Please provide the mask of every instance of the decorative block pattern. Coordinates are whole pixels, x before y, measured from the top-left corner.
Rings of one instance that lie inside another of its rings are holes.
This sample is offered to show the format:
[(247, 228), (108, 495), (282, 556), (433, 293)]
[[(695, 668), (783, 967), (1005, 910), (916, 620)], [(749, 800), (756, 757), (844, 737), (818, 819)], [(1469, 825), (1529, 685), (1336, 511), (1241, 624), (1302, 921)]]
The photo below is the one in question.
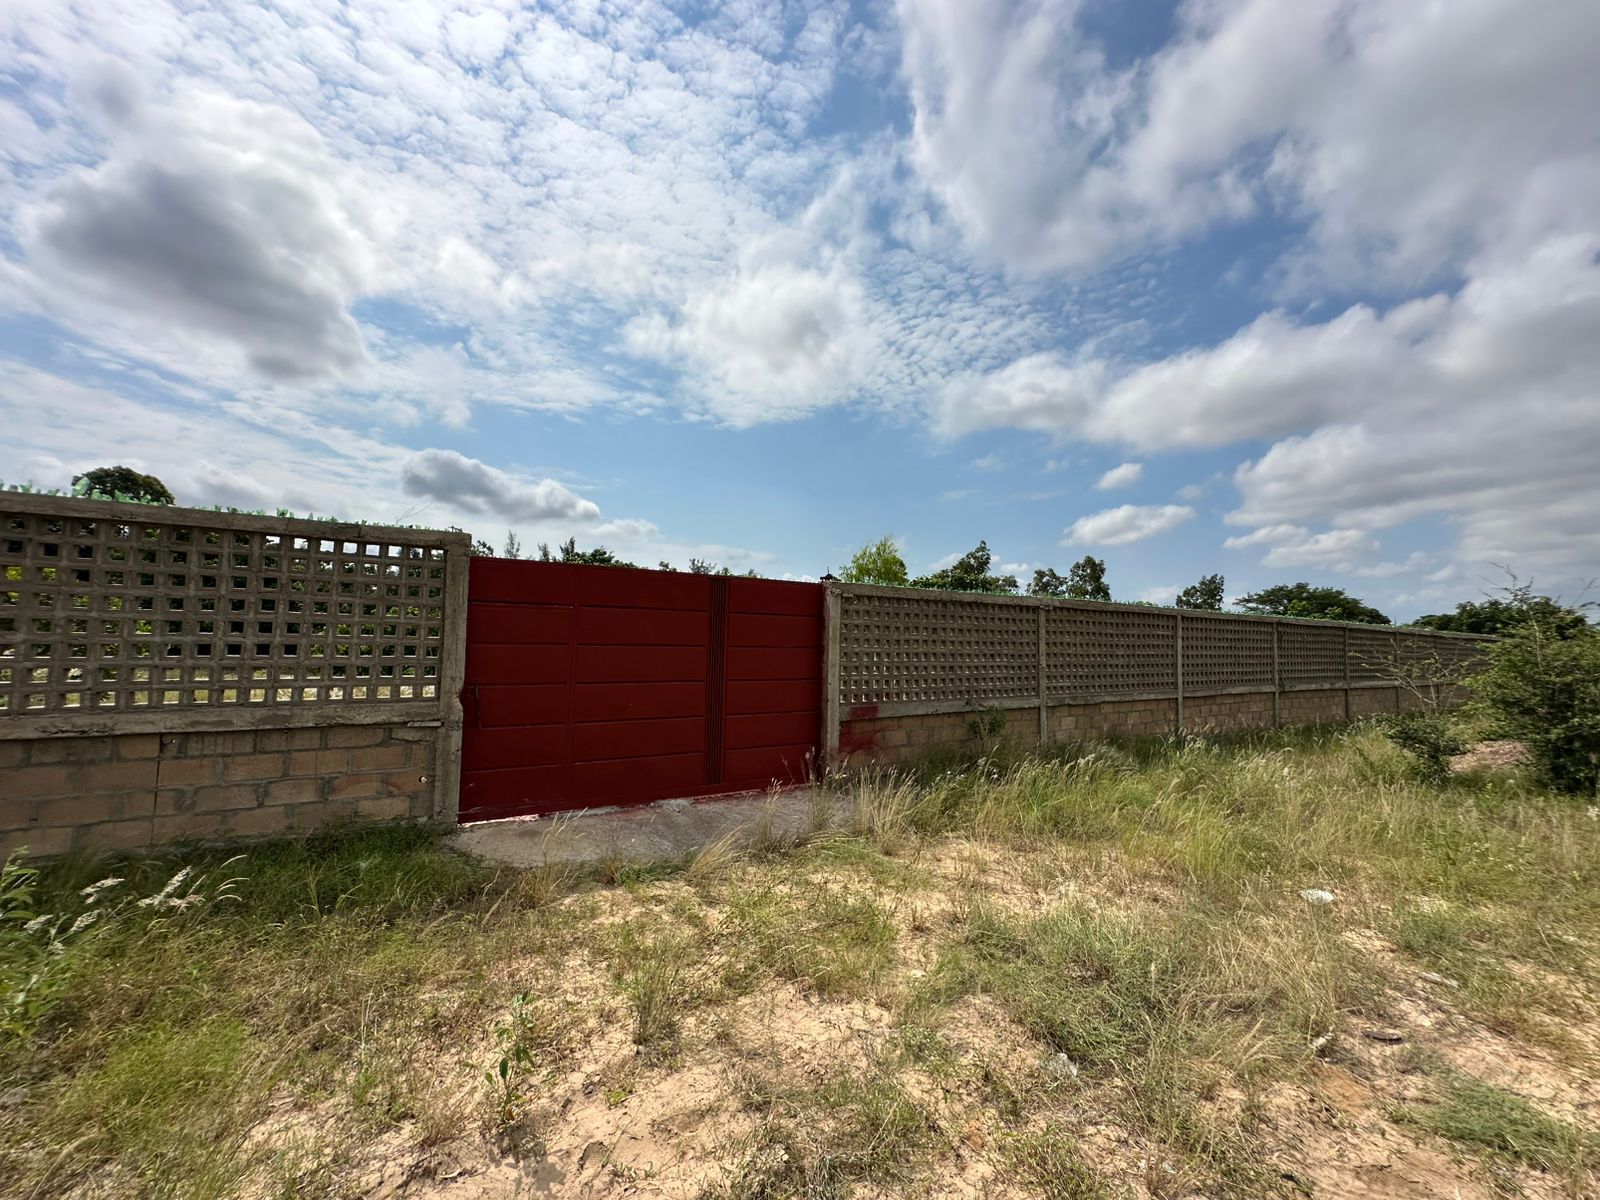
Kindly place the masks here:
[(1049, 697), (1060, 697), (1173, 691), (1176, 687), (1176, 623), (1171, 613), (1052, 606), (1046, 610), (1046, 690)]
[(981, 701), (1037, 695), (1038, 609), (1027, 605), (975, 604), (961, 597), (937, 593), (894, 595), (848, 594), (842, 607), (840, 639), (841, 703), (848, 705), (901, 701)]
[(1392, 682), (1398, 672), (1438, 663), (1451, 673), (1483, 659), (1484, 641), (1429, 633), (1126, 606), (1053, 601), (1025, 603), (954, 594), (846, 586), (839, 589), (839, 702), (844, 708), (897, 703), (983, 706), (997, 701), (1024, 701), (1039, 697), (1039, 619), (1043, 614), (1045, 699), (1050, 702), (1177, 693), (1177, 629), (1182, 616), (1182, 692), (1187, 696), (1274, 688), (1274, 631), (1277, 637), (1278, 685), (1283, 688), (1344, 685), (1348, 645), (1350, 683)]
[(358, 541), (346, 525), (315, 533), (315, 522), (227, 517), (208, 525), (192, 510), (171, 518), (157, 508), (128, 520), (129, 506), (107, 506), (107, 518), (51, 514), (39, 500), (0, 493), (0, 720), (12, 715), (102, 715), (155, 710), (269, 709), (287, 706), (374, 705), (439, 699), (449, 535), (374, 529)]
[(1395, 679), (1397, 666), (1401, 663), (1397, 635), (1388, 629), (1353, 629), (1349, 629), (1349, 678), (1351, 682), (1377, 682)]
[(1338, 627), (1319, 627), (1303, 624), (1283, 623), (1278, 626), (1279, 646), (1279, 682), (1287, 686), (1317, 684), (1342, 684), (1344, 677), (1344, 630)]
[(1185, 693), (1253, 686), (1272, 690), (1272, 625), (1261, 621), (1231, 619), (1225, 616), (1201, 616), (1186, 612), (1183, 617), (1183, 686)]

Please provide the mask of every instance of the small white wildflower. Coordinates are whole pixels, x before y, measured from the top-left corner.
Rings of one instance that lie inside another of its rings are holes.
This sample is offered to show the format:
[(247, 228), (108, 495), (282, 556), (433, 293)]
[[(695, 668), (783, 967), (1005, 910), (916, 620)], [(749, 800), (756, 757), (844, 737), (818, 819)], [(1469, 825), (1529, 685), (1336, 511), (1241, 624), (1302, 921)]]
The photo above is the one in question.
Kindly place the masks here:
[(138, 903), (140, 907), (170, 907), (173, 895), (192, 872), (192, 867), (184, 867), (171, 878), (158, 894), (141, 899)]
[(80, 894), (91, 904), (95, 903), (103, 893), (125, 881), (123, 877), (107, 877), (80, 890)]
[(72, 936), (93, 925), (103, 915), (103, 911), (98, 910), (82, 913), (73, 923), (68, 932), (68, 936)]

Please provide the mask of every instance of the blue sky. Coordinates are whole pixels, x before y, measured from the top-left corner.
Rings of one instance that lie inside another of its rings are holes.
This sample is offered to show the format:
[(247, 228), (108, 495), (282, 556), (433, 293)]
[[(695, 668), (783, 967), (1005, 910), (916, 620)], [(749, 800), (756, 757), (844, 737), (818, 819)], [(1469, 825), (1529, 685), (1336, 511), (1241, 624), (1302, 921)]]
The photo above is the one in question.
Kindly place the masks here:
[(1572, 597), (1600, 570), (1600, 265), (1600, 5), (1464, 0), (1448, 5), (1271, 0), (653, 4), (278, 0), (274, 3), (20, 0), (0, 18), (0, 479), (50, 485), (112, 460), (155, 471), (185, 500), (465, 527), (486, 538), (602, 543), (641, 564), (701, 557), (782, 577), (819, 575), (864, 541), (893, 532), (919, 572), (986, 540), (1009, 571), (1104, 556), (1118, 598), (1163, 600), (1204, 572), (1224, 571), (1230, 595), (1297, 578), (1345, 586), (1400, 618), (1480, 595), (1502, 564)]

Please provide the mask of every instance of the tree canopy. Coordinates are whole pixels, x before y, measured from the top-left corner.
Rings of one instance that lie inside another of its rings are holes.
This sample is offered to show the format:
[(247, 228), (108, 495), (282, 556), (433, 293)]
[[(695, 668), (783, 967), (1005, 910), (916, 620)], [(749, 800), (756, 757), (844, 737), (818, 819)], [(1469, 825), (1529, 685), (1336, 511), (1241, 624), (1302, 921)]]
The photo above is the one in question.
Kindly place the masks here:
[(1240, 598), (1239, 607), (1247, 613), (1345, 621), (1385, 625), (1392, 624), (1390, 617), (1337, 587), (1315, 587), (1305, 582), (1272, 586)]
[(981, 541), (978, 545), (946, 568), (912, 580), (911, 587), (992, 594), (1015, 594), (1019, 588), (1015, 576), (994, 575), (990, 573), (992, 555), (985, 541)]
[(1104, 561), (1087, 555), (1071, 566), (1065, 576), (1050, 568), (1036, 569), (1027, 593), (1032, 596), (1109, 601), (1113, 598), (1105, 579), (1106, 565)]
[(1225, 601), (1224, 575), (1218, 574), (1203, 575), (1197, 582), (1181, 590), (1176, 597), (1175, 603), (1178, 608), (1208, 611), (1221, 611)]
[(539, 554), (538, 561), (629, 567), (636, 565), (620, 559), (605, 547), (599, 546), (587, 551), (578, 551), (575, 536), (559, 545), (557, 554), (553, 555), (547, 543), (538, 543)]
[(1481, 601), (1460, 602), (1453, 613), (1424, 615), (1415, 621), (1414, 625), (1441, 631), (1502, 636), (1514, 633), (1532, 621), (1553, 636), (1565, 638), (1589, 632), (1588, 622), (1580, 609), (1567, 606), (1547, 595), (1534, 595), (1529, 592), (1504, 599), (1491, 597)]
[(123, 465), (96, 468), (75, 476), (72, 481), (74, 494), (82, 496), (129, 500), (143, 503), (165, 505), (175, 504), (174, 496), (164, 483), (154, 475), (142, 473)]
[(896, 542), (892, 536), (887, 535), (860, 548), (841, 571), (840, 579), (847, 583), (905, 587), (909, 580), (907, 568)]

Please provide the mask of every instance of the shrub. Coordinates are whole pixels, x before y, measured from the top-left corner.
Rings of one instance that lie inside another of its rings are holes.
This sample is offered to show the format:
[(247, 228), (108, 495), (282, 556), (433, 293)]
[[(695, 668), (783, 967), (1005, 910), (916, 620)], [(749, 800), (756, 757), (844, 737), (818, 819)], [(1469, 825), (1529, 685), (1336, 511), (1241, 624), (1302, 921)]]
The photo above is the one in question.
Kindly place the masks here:
[(1431, 782), (1440, 782), (1448, 777), (1451, 758), (1464, 752), (1468, 747), (1456, 725), (1449, 717), (1439, 711), (1424, 711), (1402, 714), (1388, 719), (1384, 727), (1386, 735), (1393, 744), (1410, 757), (1419, 776)]
[(1600, 636), (1590, 626), (1576, 636), (1552, 627), (1551, 623), (1533, 618), (1490, 649), (1490, 667), (1471, 681), (1480, 707), (1494, 720), (1499, 732), (1522, 741), (1541, 780), (1554, 789), (1572, 794), (1593, 795), (1600, 790)]

